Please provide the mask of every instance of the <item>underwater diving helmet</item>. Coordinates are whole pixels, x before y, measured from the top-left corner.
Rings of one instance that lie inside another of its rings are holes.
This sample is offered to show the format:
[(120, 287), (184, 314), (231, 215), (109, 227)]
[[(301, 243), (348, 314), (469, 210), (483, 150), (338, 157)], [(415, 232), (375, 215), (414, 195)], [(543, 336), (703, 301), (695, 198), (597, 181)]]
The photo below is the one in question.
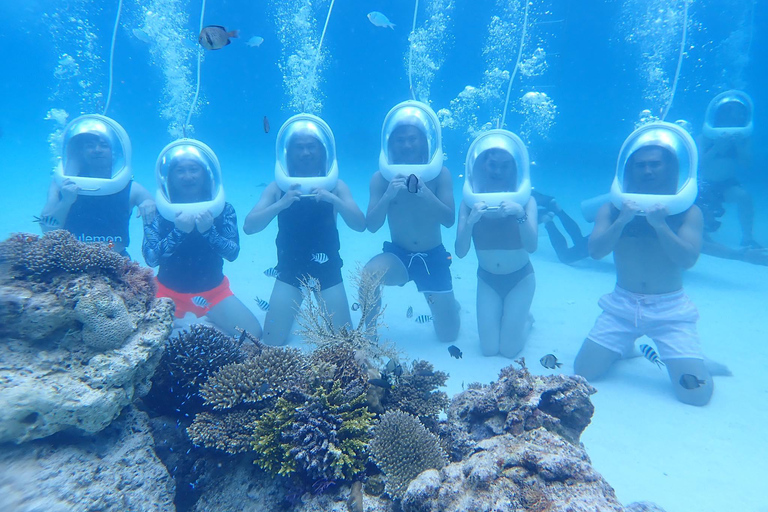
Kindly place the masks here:
[[(442, 147), (440, 123), (434, 111), (425, 103), (413, 100), (409, 100), (398, 104), (389, 111), (383, 123), (379, 169), (384, 178), (389, 181), (399, 175), (406, 176), (413, 174), (422, 181), (429, 181), (437, 177), (442, 169), (444, 158)], [(399, 154), (398, 144), (406, 144), (411, 148), (418, 145), (411, 153), (404, 156)], [(416, 128), (417, 132), (408, 137), (402, 136), (403, 129), (408, 126)], [(412, 138), (419, 140), (399, 140)], [(399, 160), (411, 160), (405, 162)]]
[(299, 185), (302, 195), (311, 195), (314, 189), (334, 190), (338, 180), (338, 166), (336, 157), (335, 138), (329, 125), (319, 117), (309, 114), (299, 114), (291, 117), (283, 124), (277, 136), (276, 147), (275, 180), (278, 186), (283, 192), (287, 192), (295, 185)]
[(217, 157), (211, 148), (202, 142), (193, 139), (183, 138), (166, 145), (158, 156), (155, 170), (157, 185), (156, 203), (158, 212), (167, 220), (174, 222), (176, 217), (180, 213), (195, 215), (208, 211), (215, 218), (221, 214), (225, 205), (225, 195), (222, 181), (220, 164)]
[(131, 146), (129, 138), (122, 126), (111, 118), (94, 114), (87, 114), (72, 120), (66, 127), (62, 135), (62, 147), (59, 161), (53, 172), (53, 178), (60, 187), (65, 180), (70, 180), (78, 186), (78, 194), (94, 196), (112, 195), (124, 189), (130, 182), (132, 175), (130, 163), (131, 157)]
[[(661, 204), (667, 208), (669, 215), (674, 215), (685, 211), (693, 205), (697, 194), (697, 175), (698, 157), (696, 145), (690, 134), (682, 127), (677, 124), (665, 122), (654, 122), (642, 126), (633, 131), (625, 141), (619, 153), (615, 177), (611, 189), (610, 200), (617, 209), (621, 209), (625, 200), (633, 201), (641, 208), (640, 215), (656, 204)], [(651, 165), (645, 162), (635, 165), (634, 161), (641, 155), (638, 151), (652, 148), (660, 149), (664, 165), (656, 177), (650, 172), (650, 178), (644, 178), (642, 172), (636, 169), (641, 165)], [(647, 191), (642, 190), (654, 186)]]
[(524, 207), (528, 203), (531, 192), (529, 154), (523, 141), (514, 133), (501, 129), (494, 129), (483, 133), (474, 140), (468, 151), (465, 167), (465, 180), (463, 190), (463, 200), (470, 208), (482, 200), (488, 207), (496, 208), (503, 202), (516, 202)]
[(753, 130), (753, 104), (749, 95), (742, 91), (736, 90), (730, 90), (719, 94), (710, 101), (707, 108), (702, 132), (705, 137), (713, 139), (723, 136), (736, 136), (747, 137), (751, 135)]

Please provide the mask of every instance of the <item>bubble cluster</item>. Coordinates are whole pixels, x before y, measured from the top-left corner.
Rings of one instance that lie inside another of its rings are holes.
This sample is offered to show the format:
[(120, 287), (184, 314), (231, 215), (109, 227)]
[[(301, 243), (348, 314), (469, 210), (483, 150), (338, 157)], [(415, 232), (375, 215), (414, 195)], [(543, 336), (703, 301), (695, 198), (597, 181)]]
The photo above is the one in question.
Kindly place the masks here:
[(554, 124), (557, 113), (557, 106), (548, 95), (542, 92), (531, 92), (524, 94), (520, 100), (520, 105), (514, 109), (524, 117), (519, 133), (520, 137), (528, 144), (534, 134), (538, 136), (546, 138), (549, 132)]
[(410, 47), (404, 57), (405, 66), (412, 82), (413, 92), (415, 99), (429, 104), (431, 86), (437, 72), (445, 61), (444, 48), (449, 38), (447, 32), (455, 4), (454, 0), (428, 0), (426, 10), (426, 21), (409, 35)]
[[(320, 74), (326, 55), (322, 50), (318, 56), (317, 50), (320, 39), (320, 33), (311, 0), (273, 0), (272, 7), (275, 13), (277, 36), (282, 48), (282, 55), (278, 65), (282, 74), (283, 82), (288, 99), (287, 108), (293, 111), (314, 114), (320, 114), (323, 106), (320, 88)], [(318, 8), (326, 6), (328, 2), (318, 2)]]
[[(168, 132), (174, 138), (181, 138), (184, 134), (184, 125), (194, 96), (195, 84), (193, 76), (193, 68), (199, 49), (192, 49), (187, 43), (194, 35), (187, 29), (188, 17), (186, 5), (183, 0), (150, 0), (148, 7), (139, 6), (143, 15), (141, 30), (149, 37), (151, 63), (161, 69), (164, 78), (163, 97), (160, 104), (160, 113), (163, 119), (169, 120)], [(198, 112), (203, 101), (199, 101), (194, 107), (193, 114)], [(187, 136), (193, 128), (190, 124), (187, 128)]]
[[(491, 18), (482, 53), (486, 62), (486, 68), (479, 86), (467, 85), (450, 103), (449, 108), (442, 109), (437, 113), (442, 126), (447, 129), (463, 130), (471, 140), (483, 132), (497, 127), (502, 117), (507, 89), (520, 47), (523, 32), (525, 5), (524, 1), (496, 0), (495, 13)], [(518, 106), (513, 104), (512, 109), (525, 117), (519, 134), (525, 138), (534, 133), (545, 136), (552, 126), (557, 112), (556, 104), (545, 93), (530, 91), (520, 98)], [(522, 59), (518, 67), (518, 77), (529, 79), (543, 74), (547, 70), (546, 50), (539, 44), (532, 52), (523, 47)], [(532, 23), (529, 15), (529, 28)]]
[[(61, 108), (80, 113), (98, 112), (102, 107), (102, 93), (99, 88), (104, 83), (102, 48), (98, 31), (89, 19), (99, 17), (102, 11), (101, 4), (93, 0), (81, 0), (76, 2), (57, 2), (55, 12), (43, 14), (43, 20), (51, 33), (56, 60), (53, 72), (53, 85), (49, 100), (57, 109)], [(60, 128), (56, 126), (48, 138), (54, 157), (58, 157)]]
[(747, 2), (732, 0), (726, 3), (729, 16), (733, 18), (736, 26), (724, 40), (714, 50), (714, 64), (713, 68), (719, 70), (719, 75), (715, 84), (715, 89), (725, 90), (730, 89), (742, 89), (746, 87), (745, 71), (750, 62), (750, 54), (754, 29), (754, 10), (757, 2)]
[(50, 151), (56, 160), (59, 157), (61, 140), (62, 135), (68, 119), (69, 115), (64, 109), (53, 108), (48, 111), (44, 120), (49, 120), (54, 122), (54, 127), (47, 139)]
[[(625, 0), (620, 28), (626, 33), (625, 40), (636, 47), (639, 55), (638, 71), (644, 83), (643, 99), (655, 109), (660, 109), (669, 102), (672, 94), (671, 83), (676, 67), (684, 21), (684, 3), (692, 0)], [(688, 26), (695, 26), (691, 20), (689, 11)]]

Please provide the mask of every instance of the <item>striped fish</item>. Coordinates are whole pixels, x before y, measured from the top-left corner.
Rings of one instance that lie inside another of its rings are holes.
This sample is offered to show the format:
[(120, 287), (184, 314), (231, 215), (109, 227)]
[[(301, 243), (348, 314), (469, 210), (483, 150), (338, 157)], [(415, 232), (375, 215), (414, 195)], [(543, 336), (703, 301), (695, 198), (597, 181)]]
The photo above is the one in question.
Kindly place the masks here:
[(58, 220), (51, 216), (43, 216), (39, 217), (37, 216), (33, 216), (33, 222), (39, 223), (41, 226), (48, 227), (55, 227), (59, 226)]
[(431, 321), (432, 321), (432, 316), (428, 315), (420, 315), (416, 317), (415, 321), (418, 323), (427, 323)]
[(254, 299), (261, 310), (265, 311), (265, 312), (269, 310), (269, 303), (266, 301), (257, 297)]
[(660, 368), (665, 365), (660, 359), (658, 355), (651, 345), (643, 344), (639, 346), (639, 347), (644, 357), (650, 361), (655, 364)]
[(277, 271), (275, 267), (272, 267), (265, 270), (264, 273), (267, 277), (277, 278), (279, 275), (279, 271)]
[(204, 297), (200, 296), (195, 296), (190, 300), (197, 306), (201, 308), (207, 309), (210, 308), (210, 304)]
[(313, 253), (311, 260), (320, 264), (324, 264), (325, 263), (329, 260), (328, 256), (324, 253), (315, 253), (314, 255)]
[(411, 318), (413, 317), (413, 307), (411, 306), (409, 306), (406, 313), (406, 317), (410, 319)]

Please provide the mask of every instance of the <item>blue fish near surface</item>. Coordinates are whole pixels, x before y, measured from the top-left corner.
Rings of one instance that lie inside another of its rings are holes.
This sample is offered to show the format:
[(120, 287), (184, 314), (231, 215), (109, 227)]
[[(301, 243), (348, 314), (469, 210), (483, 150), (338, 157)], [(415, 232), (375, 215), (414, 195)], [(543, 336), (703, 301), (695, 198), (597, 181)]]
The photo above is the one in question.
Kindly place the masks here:
[(394, 30), (395, 26), (383, 13), (376, 11), (371, 11), (367, 16), (369, 20), (374, 26), (384, 28), (390, 28)]
[(261, 310), (265, 311), (265, 312), (269, 310), (269, 303), (266, 301), (257, 297), (254, 299)]
[(655, 364), (660, 368), (665, 365), (660, 359), (658, 355), (651, 345), (643, 344), (639, 346), (639, 347), (644, 357), (650, 361)]
[(210, 304), (204, 297), (200, 296), (195, 296), (192, 298), (192, 302), (197, 306), (205, 309), (210, 308)]

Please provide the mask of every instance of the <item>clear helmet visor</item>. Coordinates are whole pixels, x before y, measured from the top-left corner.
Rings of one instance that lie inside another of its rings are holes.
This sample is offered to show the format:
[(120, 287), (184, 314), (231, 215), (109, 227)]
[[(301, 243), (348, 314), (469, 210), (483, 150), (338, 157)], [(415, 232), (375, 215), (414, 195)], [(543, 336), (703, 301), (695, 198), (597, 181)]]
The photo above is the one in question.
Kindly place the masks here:
[(86, 115), (73, 120), (65, 129), (62, 142), (61, 171), (65, 178), (90, 178), (100, 180), (111, 180), (117, 176), (127, 167), (130, 156), (130, 144), (124, 131), (118, 123), (106, 117), (94, 115)]
[(392, 109), (385, 120), (382, 131), (382, 153), (385, 157), (387, 165), (426, 165), (432, 162), (439, 156), (441, 163), (442, 159), (440, 144), (440, 130), (439, 123), (435, 114), (427, 105), (419, 102), (408, 101)]
[(523, 182), (528, 176), (528, 170), (529, 164), (527, 151), (521, 140), (512, 133), (501, 130), (493, 130), (482, 135), (475, 140), (469, 150), (465, 170), (467, 181), (473, 193), (479, 194), (517, 192)]
[(195, 204), (211, 202), (223, 193), (220, 165), (217, 158), (211, 149), (201, 142), (190, 139), (182, 139), (167, 146), (159, 156), (156, 168), (156, 175), (158, 186), (158, 191), (166, 202), (172, 205)]
[(705, 116), (705, 126), (709, 128), (720, 129), (745, 129), (750, 128), (752, 124), (753, 108), (752, 100), (746, 92), (735, 90), (730, 90), (717, 95), (709, 104)]
[(289, 119), (282, 127), (278, 135), (276, 147), (277, 153), (277, 171), (290, 179), (326, 177), (330, 174), (336, 163), (335, 140), (330, 127), (320, 118), (306, 114), (300, 114)]
[(689, 134), (680, 126), (668, 123), (651, 123), (634, 131), (625, 142), (620, 153), (617, 168), (616, 181), (621, 193), (632, 194), (674, 196), (681, 192), (691, 181), (696, 179), (696, 148)]

